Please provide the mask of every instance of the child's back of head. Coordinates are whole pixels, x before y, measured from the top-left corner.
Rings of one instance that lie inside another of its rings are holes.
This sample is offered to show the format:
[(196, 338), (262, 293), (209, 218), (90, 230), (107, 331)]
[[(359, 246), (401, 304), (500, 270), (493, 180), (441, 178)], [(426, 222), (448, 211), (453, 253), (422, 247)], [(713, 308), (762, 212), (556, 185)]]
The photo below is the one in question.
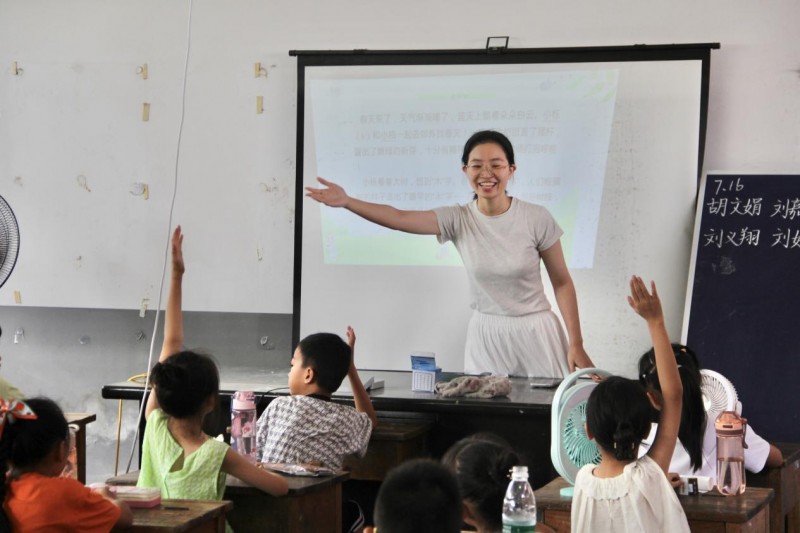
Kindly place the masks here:
[(617, 376), (612, 376), (602, 381), (593, 389), (587, 402), (586, 415), (587, 429), (599, 445), (620, 461), (631, 461), (636, 459), (639, 444), (649, 433), (653, 416), (653, 409), (647, 397), (644, 387), (636, 381)]
[(54, 446), (62, 444), (69, 438), (69, 430), (67, 421), (60, 407), (50, 399), (41, 397), (26, 400), (25, 404), (35, 413), (36, 419), (16, 419), (12, 424), (7, 420), (3, 425), (3, 433), (0, 442), (0, 468), (4, 471), (8, 464), (14, 470), (27, 470), (37, 465), (53, 450)]
[(338, 335), (331, 333), (316, 333), (306, 337), (299, 342), (298, 347), (303, 360), (301, 365), (305, 368), (313, 368), (316, 384), (327, 393), (332, 394), (338, 389), (346, 376), (351, 363), (351, 350), (347, 343)]
[[(53, 451), (56, 446), (63, 446), (69, 437), (68, 423), (60, 407), (49, 398), (32, 398), (24, 402), (33, 413), (34, 419), (17, 417), (12, 421), (7, 418), (14, 414), (4, 415), (0, 444), (0, 502), (5, 501), (6, 489), (6, 468), (11, 468), (10, 476), (12, 479), (22, 473), (36, 469)], [(0, 508), (0, 529), (10, 532), (10, 525), (4, 511)]]
[(519, 455), (506, 443), (499, 439), (488, 440), (474, 436), (463, 439), (452, 446), (445, 454), (442, 460), (443, 464), (453, 469), (456, 474), (462, 497), (472, 515), (473, 520), (466, 520), (486, 531), (500, 531), (502, 527), (502, 508), (504, 496), (509, 483), (508, 472), (516, 465), (524, 464)]
[[(682, 404), (682, 413), (678, 437), (689, 455), (692, 468), (697, 469), (701, 468), (703, 456), (703, 440), (707, 422), (701, 387), (702, 379), (698, 358), (691, 349), (681, 344), (673, 343), (672, 347), (676, 360), (683, 389)], [(661, 386), (656, 369), (655, 358), (655, 352), (652, 348), (640, 357), (639, 364), (639, 382), (649, 391), (661, 392)]]
[(443, 465), (431, 460), (418, 459), (405, 462), (391, 471), (382, 483), (378, 492), (375, 509), (375, 519), (377, 530), (381, 533), (460, 533), (462, 522), (462, 502), (457, 481), (452, 471)]
[(152, 369), (151, 378), (160, 407), (167, 415), (177, 418), (186, 418), (198, 414), (209, 399), (213, 397), (215, 402), (219, 391), (219, 374), (216, 364), (209, 356), (190, 351), (182, 351), (171, 356), (167, 359), (156, 364)]

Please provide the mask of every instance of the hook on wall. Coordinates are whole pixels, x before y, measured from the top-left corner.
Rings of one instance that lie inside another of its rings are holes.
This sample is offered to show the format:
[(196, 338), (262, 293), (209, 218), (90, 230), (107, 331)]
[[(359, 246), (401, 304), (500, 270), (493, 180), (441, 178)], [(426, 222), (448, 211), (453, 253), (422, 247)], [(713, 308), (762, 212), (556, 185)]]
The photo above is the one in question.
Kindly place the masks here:
[(148, 65), (149, 64), (145, 63), (137, 67), (136, 72), (137, 74), (141, 76), (143, 80), (147, 80), (148, 78)]
[(12, 74), (16, 76), (22, 75), (24, 71), (22, 67), (20, 67), (17, 61), (13, 61), (15, 62), (12, 62)]
[(268, 76), (268, 72), (266, 68), (263, 67), (261, 62), (258, 62), (254, 63), (254, 74), (255, 78), (261, 77), (262, 76), (266, 78)]

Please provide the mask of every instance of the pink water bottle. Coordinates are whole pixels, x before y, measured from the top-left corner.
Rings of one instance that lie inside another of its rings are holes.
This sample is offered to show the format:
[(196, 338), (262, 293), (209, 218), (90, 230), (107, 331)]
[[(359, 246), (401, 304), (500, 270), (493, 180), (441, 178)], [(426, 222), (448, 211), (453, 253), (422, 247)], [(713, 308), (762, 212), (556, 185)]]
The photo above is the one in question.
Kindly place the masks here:
[(744, 450), (747, 446), (745, 442), (746, 426), (746, 420), (742, 418), (735, 411), (724, 411), (716, 418), (715, 427), (717, 442), (717, 490), (724, 495), (735, 495), (744, 493), (746, 487), (744, 461)]
[(231, 447), (236, 451), (252, 462), (256, 463), (256, 420), (257, 416), (255, 400), (255, 395), (253, 391), (236, 391), (232, 397), (231, 410)]

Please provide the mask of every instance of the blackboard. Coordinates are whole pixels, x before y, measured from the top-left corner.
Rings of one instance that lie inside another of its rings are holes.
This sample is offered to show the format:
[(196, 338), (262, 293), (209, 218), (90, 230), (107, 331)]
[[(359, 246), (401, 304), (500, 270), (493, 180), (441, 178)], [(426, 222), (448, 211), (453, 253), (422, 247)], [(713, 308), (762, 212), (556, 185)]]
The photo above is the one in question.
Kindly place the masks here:
[(800, 300), (800, 175), (770, 175), (709, 173), (702, 182), (698, 204), (684, 324), (684, 341), (698, 353), (704, 367), (719, 371), (733, 382), (743, 404), (743, 414), (762, 437), (772, 441), (800, 442), (800, 403), (797, 392), (800, 375), (800, 326), (798, 308)]

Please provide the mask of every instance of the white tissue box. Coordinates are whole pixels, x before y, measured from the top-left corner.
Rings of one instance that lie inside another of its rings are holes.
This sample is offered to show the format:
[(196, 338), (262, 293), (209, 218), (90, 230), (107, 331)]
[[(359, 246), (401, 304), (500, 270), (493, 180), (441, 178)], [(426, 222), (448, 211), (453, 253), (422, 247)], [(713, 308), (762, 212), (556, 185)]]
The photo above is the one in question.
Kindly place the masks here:
[(435, 371), (417, 370), (412, 370), (412, 391), (417, 392), (434, 392), (436, 382), (440, 380), (441, 374), (441, 369), (437, 368)]
[(435, 366), (435, 354), (432, 352), (416, 352), (411, 354), (412, 378), (412, 391), (417, 392), (434, 392), (436, 382), (441, 378), (441, 368)]

